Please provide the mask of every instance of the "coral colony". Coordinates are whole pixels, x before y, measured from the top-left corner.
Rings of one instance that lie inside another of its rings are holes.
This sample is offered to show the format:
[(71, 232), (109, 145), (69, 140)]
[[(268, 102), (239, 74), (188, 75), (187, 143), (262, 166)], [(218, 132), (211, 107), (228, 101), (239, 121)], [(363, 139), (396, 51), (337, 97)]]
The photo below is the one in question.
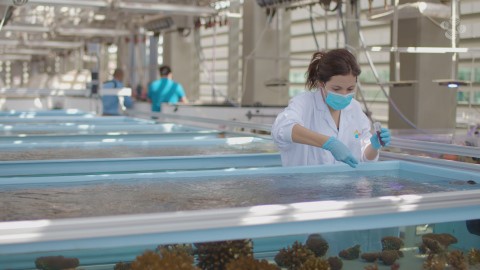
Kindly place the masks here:
[[(361, 253), (361, 245), (348, 247), (340, 252), (337, 257), (326, 257), (329, 246), (328, 242), (319, 234), (310, 234), (304, 243), (296, 241), (290, 246), (280, 249), (272, 260), (255, 258), (253, 250), (254, 241), (249, 239), (187, 244), (160, 245), (154, 251), (148, 250), (137, 256), (133, 262), (120, 262), (115, 265), (114, 270), (146, 270), (150, 269), (161, 270), (271, 270), (285, 269), (290, 270), (340, 270), (344, 268), (344, 261), (354, 261), (364, 264), (363, 269), (368, 270), (374, 270), (379, 269), (379, 265), (383, 265), (392, 270), (402, 269), (400, 260), (404, 255), (402, 251), (404, 244), (402, 239), (392, 236), (381, 238), (382, 251)], [(458, 242), (456, 238), (449, 234), (436, 234), (430, 233), (422, 236), (422, 242), (418, 248), (419, 255), (425, 257), (422, 268), (426, 270), (457, 270), (480, 269), (480, 250), (473, 248), (465, 253), (459, 250), (449, 250), (449, 246)], [(44, 270), (65, 270), (76, 269), (81, 264), (77, 258), (66, 258), (62, 256), (38, 257), (35, 262), (36, 268)]]

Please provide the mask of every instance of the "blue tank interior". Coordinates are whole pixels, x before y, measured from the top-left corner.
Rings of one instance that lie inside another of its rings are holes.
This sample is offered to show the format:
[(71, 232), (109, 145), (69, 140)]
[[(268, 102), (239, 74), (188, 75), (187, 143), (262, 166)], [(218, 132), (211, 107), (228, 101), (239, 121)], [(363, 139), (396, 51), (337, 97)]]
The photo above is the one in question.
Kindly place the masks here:
[(16, 125), (23, 124), (21, 125), (58, 124), (101, 124), (105, 125), (134, 124), (155, 124), (155, 121), (138, 118), (134, 118), (122, 116), (116, 116), (106, 117), (102, 118), (87, 114), (82, 116), (54, 116), (50, 117), (46, 116), (38, 117), (0, 117), (0, 125)]
[(241, 136), (241, 134), (229, 132), (224, 132), (213, 130), (204, 130), (206, 131), (190, 132), (180, 132), (158, 133), (131, 134), (125, 133), (97, 134), (73, 135), (28, 135), (6, 136), (0, 136), (0, 144), (16, 144), (39, 143), (48, 143), (53, 141), (58, 142), (93, 142), (138, 141), (165, 140), (177, 140), (181, 139), (196, 140), (228, 137)]
[(94, 116), (96, 114), (76, 109), (68, 109), (66, 110), (34, 110), (28, 111), (18, 110), (0, 111), (0, 117), (4, 118), (11, 117), (29, 118), (36, 117), (42, 117), (46, 116), (50, 117), (54, 116), (58, 117), (71, 116)]
[[(168, 171), (197, 170), (204, 169), (219, 169), (281, 166), (281, 159), (279, 153), (261, 153), (257, 154), (244, 154), (222, 155), (198, 156), (149, 157), (127, 158), (93, 159), (71, 160), (46, 160), (24, 161), (8, 161), (0, 162), (0, 177), (27, 176), (77, 175), (96, 174), (145, 173)], [(50, 168), (56, 168), (54, 171)]]

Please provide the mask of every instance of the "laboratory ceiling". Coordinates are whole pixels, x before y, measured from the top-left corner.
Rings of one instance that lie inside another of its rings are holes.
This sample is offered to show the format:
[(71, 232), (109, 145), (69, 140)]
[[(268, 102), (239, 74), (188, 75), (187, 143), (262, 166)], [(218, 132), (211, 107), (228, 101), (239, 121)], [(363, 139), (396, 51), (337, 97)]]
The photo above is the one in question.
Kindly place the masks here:
[(216, 16), (220, 11), (228, 6), (228, 1), (197, 0), (63, 0), (0, 0), (0, 55), (46, 55), (53, 51), (70, 50), (85, 46), (86, 42), (113, 42), (118, 38), (149, 32), (156, 32), (177, 27), (186, 27), (194, 24), (196, 19)]

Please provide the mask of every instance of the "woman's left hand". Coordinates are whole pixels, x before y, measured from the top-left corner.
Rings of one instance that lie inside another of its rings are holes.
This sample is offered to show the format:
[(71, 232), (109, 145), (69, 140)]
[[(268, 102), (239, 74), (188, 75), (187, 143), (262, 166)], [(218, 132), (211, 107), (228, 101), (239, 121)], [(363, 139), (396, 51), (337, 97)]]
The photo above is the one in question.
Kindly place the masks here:
[(370, 138), (371, 144), (374, 149), (378, 150), (384, 146), (388, 146), (390, 144), (391, 138), (390, 130), (386, 128), (381, 128), (380, 136), (381, 142), (380, 141), (377, 134), (375, 134)]

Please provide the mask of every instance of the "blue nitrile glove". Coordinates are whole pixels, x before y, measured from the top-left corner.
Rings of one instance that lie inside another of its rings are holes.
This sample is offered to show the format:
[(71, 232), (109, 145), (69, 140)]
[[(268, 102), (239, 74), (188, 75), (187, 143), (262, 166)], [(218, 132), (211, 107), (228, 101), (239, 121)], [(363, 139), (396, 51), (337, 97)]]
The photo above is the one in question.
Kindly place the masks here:
[[(381, 131), (380, 136), (384, 146), (387, 146), (390, 144), (391, 139), (391, 135), (389, 129), (385, 128), (381, 128)], [(372, 147), (377, 150), (379, 150), (382, 146), (379, 141), (378, 138), (377, 134), (375, 133), (370, 139)]]
[(322, 147), (324, 149), (330, 151), (336, 160), (341, 161), (345, 163), (354, 168), (357, 166), (358, 162), (353, 156), (351, 152), (343, 143), (339, 141), (334, 137), (330, 137), (324, 144)]

